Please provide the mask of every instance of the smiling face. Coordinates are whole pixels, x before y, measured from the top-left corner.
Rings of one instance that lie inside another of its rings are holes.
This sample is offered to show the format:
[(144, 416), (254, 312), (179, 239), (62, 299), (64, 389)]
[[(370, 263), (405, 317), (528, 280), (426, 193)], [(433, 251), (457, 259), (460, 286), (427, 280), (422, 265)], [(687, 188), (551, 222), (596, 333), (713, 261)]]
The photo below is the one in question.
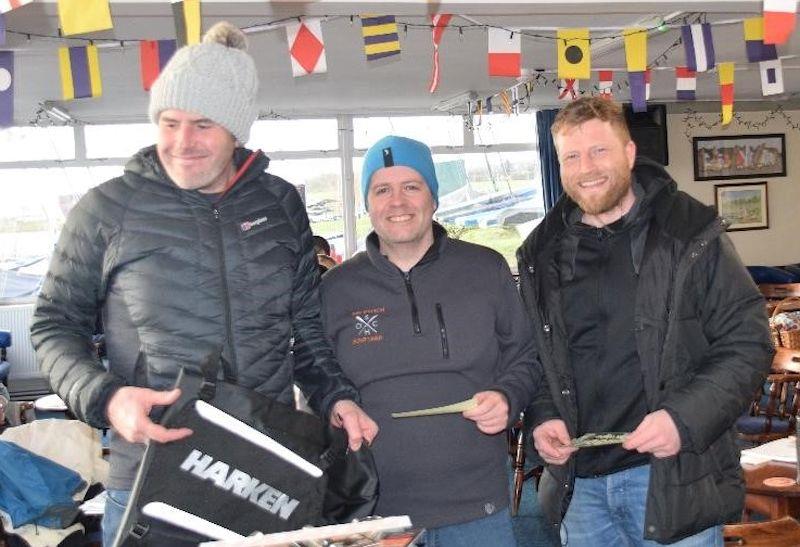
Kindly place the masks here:
[(421, 175), (414, 169), (404, 166), (394, 166), (377, 170), (372, 176), (367, 196), (371, 223), (379, 239), (381, 251), (394, 262), (401, 256), (405, 258), (414, 257), (421, 258), (433, 242), (432, 220), (435, 207), (434, 199), (428, 186)]
[(227, 181), (234, 173), (233, 153), (236, 145), (235, 139), (227, 129), (201, 115), (171, 108), (160, 113), (158, 121), (158, 132), (157, 153), (162, 165), (170, 178), (178, 187), (188, 190), (197, 190), (203, 193), (217, 193), (222, 192)]
[(576, 202), (584, 213), (584, 221), (590, 224), (606, 225), (618, 219), (629, 211), (635, 200), (631, 185), (631, 170), (635, 161), (636, 148), (634, 143), (608, 122), (597, 119), (592, 119), (575, 126), (565, 126), (555, 135), (554, 140), (558, 153), (562, 183), (565, 191), (572, 200)]

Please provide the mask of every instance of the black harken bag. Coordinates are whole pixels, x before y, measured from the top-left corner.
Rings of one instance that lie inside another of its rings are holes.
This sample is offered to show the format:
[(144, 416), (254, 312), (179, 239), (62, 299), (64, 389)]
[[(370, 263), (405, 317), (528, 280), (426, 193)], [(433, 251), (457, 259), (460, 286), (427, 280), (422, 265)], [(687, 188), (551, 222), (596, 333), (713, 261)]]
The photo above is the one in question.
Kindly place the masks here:
[[(371, 453), (366, 446), (355, 452), (347, 450), (347, 438), (343, 430), (324, 424), (319, 418), (274, 401), (252, 390), (215, 379), (217, 367), (206, 366), (205, 376), (186, 368), (182, 369), (175, 386), (181, 388), (181, 398), (168, 408), (160, 423), (169, 428), (188, 427), (194, 431), (188, 438), (165, 444), (151, 442), (145, 451), (115, 545), (192, 545), (215, 538), (187, 513), (243, 536), (248, 536), (257, 531), (267, 533), (298, 529), (304, 526), (330, 524), (370, 516), (377, 501), (378, 479)], [(258, 446), (265, 440), (256, 433), (254, 440), (248, 440), (230, 430), (240, 426), (248, 436), (255, 429), (303, 459), (305, 463), (291, 464), (275, 452), (283, 450)], [(184, 527), (174, 526), (163, 519), (173, 514)], [(216, 539), (225, 538), (225, 534), (217, 534)]]

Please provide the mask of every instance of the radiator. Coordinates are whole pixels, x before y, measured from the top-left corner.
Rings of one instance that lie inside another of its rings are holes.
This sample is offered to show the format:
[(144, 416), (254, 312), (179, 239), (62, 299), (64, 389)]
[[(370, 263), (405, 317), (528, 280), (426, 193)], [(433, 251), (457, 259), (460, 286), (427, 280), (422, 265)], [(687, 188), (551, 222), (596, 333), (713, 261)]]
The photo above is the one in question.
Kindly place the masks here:
[(7, 359), (12, 365), (10, 371), (10, 378), (15, 379), (41, 377), (42, 375), (37, 366), (33, 349), (30, 340), (30, 324), (34, 308), (34, 303), (17, 305), (6, 305), (0, 306), (0, 330), (7, 330), (12, 332), (12, 344), (7, 351)]

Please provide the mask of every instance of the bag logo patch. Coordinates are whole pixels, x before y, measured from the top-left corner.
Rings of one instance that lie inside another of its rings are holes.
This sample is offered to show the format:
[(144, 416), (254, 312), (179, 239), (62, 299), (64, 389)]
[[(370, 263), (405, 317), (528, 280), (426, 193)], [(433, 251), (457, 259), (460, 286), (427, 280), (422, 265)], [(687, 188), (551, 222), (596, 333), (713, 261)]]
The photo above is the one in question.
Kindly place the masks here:
[(351, 314), (353, 318), (356, 335), (351, 342), (353, 346), (363, 345), (369, 343), (379, 342), (383, 340), (383, 335), (380, 331), (381, 315), (385, 313), (385, 307), (383, 307), (355, 310)]
[(299, 504), (299, 500), (295, 499), (263, 482), (236, 468), (231, 469), (230, 465), (220, 460), (215, 461), (210, 455), (205, 454), (194, 448), (180, 466), (181, 470), (188, 472), (201, 479), (210, 481), (217, 487), (225, 491), (229, 491), (238, 497), (249, 501), (254, 505), (282, 519), (286, 522)]
[(242, 232), (246, 232), (250, 230), (255, 227), (265, 223), (269, 220), (267, 216), (264, 216), (253, 220), (247, 221), (240, 223), (240, 229)]

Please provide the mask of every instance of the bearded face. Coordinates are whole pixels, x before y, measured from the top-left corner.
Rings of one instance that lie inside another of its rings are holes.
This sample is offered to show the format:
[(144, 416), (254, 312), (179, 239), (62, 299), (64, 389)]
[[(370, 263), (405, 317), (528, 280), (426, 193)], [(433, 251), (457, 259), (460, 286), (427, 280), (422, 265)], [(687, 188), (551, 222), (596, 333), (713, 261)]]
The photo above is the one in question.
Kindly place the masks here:
[(578, 126), (565, 129), (558, 134), (555, 140), (560, 160), (562, 184), (565, 191), (572, 200), (576, 202), (585, 214), (595, 216), (607, 215), (625, 208), (626, 202), (632, 198), (631, 181), (631, 171), (635, 157), (635, 145), (631, 140), (625, 141), (619, 133), (609, 123), (594, 118)]

